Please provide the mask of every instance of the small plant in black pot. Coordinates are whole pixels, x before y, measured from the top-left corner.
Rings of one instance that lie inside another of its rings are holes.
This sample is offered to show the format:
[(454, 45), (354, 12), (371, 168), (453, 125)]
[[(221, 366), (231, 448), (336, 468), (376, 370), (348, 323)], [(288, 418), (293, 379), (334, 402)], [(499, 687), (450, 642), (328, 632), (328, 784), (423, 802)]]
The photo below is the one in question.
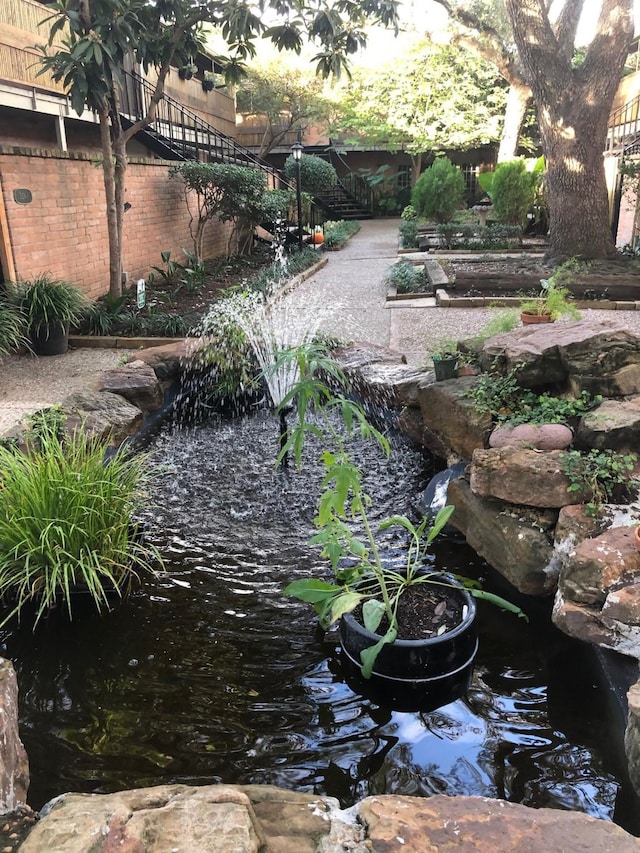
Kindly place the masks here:
[(33, 279), (20, 283), (16, 289), (16, 301), (25, 318), (32, 349), (36, 355), (57, 355), (65, 353), (68, 348), (69, 325), (78, 323), (89, 305), (89, 301), (77, 287), (65, 281), (53, 279), (49, 274), (43, 274)]
[[(314, 605), (324, 627), (339, 621), (340, 642), (346, 658), (365, 681), (373, 680), (374, 690), (382, 689), (386, 700), (398, 707), (419, 697), (421, 703), (435, 707), (459, 697), (468, 687), (477, 645), (474, 598), (484, 598), (520, 615), (518, 607), (478, 587), (477, 583), (443, 572), (429, 562), (428, 548), (449, 520), (454, 507), (444, 507), (432, 521), (426, 518), (416, 525), (404, 515), (394, 515), (374, 525), (370, 511), (372, 501), (362, 486), (362, 472), (349, 456), (344, 439), (354, 432), (375, 439), (384, 451), (389, 452), (388, 440), (368, 422), (361, 406), (335, 388), (341, 372), (316, 355), (302, 359), (298, 350), (300, 380), (281, 404), (297, 408), (298, 421), (291, 429), (283, 454), (291, 449), (299, 465), (306, 433), (333, 445), (321, 453), (325, 472), (315, 525), (319, 530), (309, 543), (321, 546), (321, 553), (331, 564), (335, 580), (307, 577), (291, 582), (284, 592)], [(407, 539), (394, 559), (380, 541), (379, 534), (393, 527), (403, 529)], [(347, 431), (337, 429), (331, 411), (340, 414)]]
[(433, 362), (436, 380), (441, 381), (457, 377), (458, 365), (460, 356), (458, 349), (457, 342), (453, 340), (447, 340), (436, 343), (431, 351), (431, 355)]

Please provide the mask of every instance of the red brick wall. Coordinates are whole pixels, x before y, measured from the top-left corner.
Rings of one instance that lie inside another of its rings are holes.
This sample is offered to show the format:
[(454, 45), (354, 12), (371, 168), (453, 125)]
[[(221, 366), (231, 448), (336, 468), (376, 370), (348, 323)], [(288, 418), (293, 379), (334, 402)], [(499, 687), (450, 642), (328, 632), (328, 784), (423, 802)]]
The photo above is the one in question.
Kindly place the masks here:
[[(109, 283), (109, 256), (102, 168), (88, 153), (4, 147), (0, 149), (0, 177), (17, 279), (28, 279), (45, 271), (79, 285), (89, 297), (95, 298), (107, 292)], [(124, 266), (131, 282), (146, 276), (153, 265), (161, 265), (160, 251), (169, 250), (176, 259), (183, 258), (182, 247), (193, 250), (193, 243), (189, 233), (189, 218), (180, 181), (168, 179), (169, 162), (132, 157), (128, 168), (126, 200), (132, 205), (125, 215)], [(208, 259), (226, 253), (229, 226), (210, 222), (204, 253)], [(29, 189), (34, 197), (30, 204), (17, 204), (12, 195), (17, 188)]]

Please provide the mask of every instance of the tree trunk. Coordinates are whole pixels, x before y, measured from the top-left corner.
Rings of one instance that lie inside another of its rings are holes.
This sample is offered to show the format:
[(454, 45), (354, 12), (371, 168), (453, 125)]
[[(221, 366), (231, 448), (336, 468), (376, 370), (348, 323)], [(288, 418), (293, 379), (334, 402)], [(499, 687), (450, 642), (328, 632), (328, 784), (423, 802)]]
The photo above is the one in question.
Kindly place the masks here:
[(105, 190), (109, 250), (109, 291), (112, 296), (119, 297), (122, 292), (122, 251), (121, 232), (118, 227), (118, 222), (116, 196), (116, 179), (115, 160), (110, 130), (109, 111), (106, 106), (99, 112), (102, 155), (103, 178)]
[[(608, 106), (587, 108), (577, 101), (575, 115), (569, 115), (568, 108), (563, 111), (563, 119), (568, 123), (564, 124), (557, 119), (545, 120), (544, 110), (540, 112), (540, 123), (546, 160), (546, 178), (549, 213), (550, 240), (548, 253), (551, 258), (559, 260), (577, 256), (589, 259), (615, 257), (616, 251), (610, 227), (610, 215), (602, 152), (607, 130)], [(574, 134), (566, 134), (566, 127), (573, 127)]]
[[(615, 256), (615, 245), (611, 234), (603, 155), (606, 140), (608, 116), (633, 35), (632, 0), (603, 0), (597, 33), (590, 45), (582, 64), (574, 68), (567, 44), (560, 43), (553, 32), (546, 9), (539, 0), (505, 0), (523, 68), (536, 104), (546, 163), (546, 177), (550, 223), (550, 256), (555, 259), (579, 256), (589, 259)], [(579, 0), (566, 0), (570, 13), (582, 5)]]
[(513, 81), (510, 85), (507, 96), (503, 129), (497, 157), (497, 163), (507, 162), (516, 158), (521, 130), (529, 103), (531, 99), (531, 89), (525, 84)]

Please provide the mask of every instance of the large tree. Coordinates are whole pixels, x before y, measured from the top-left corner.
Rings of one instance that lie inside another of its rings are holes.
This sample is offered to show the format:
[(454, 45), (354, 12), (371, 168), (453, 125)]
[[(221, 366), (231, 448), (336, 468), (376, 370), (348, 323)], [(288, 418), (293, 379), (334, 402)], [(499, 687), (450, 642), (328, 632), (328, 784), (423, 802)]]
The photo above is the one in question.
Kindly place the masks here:
[(603, 159), (610, 109), (630, 47), (633, 35), (632, 0), (603, 0), (596, 33), (579, 65), (573, 62), (573, 38), (566, 38), (563, 33), (575, 31), (572, 19), (580, 14), (584, 0), (566, 0), (561, 20), (567, 25), (553, 28), (544, 0), (505, 0), (521, 61), (536, 104), (545, 160), (550, 222), (550, 256), (557, 258), (580, 256), (586, 258), (603, 258), (615, 255), (615, 246), (609, 226), (609, 209)]
[[(318, 46), (313, 60), (320, 75), (339, 74), (347, 67), (348, 57), (367, 43), (363, 26), (367, 21), (390, 25), (396, 23), (398, 0), (258, 0), (254, 3), (243, 0), (58, 0), (50, 5), (53, 15), (48, 46), (44, 48), (43, 67), (68, 87), (73, 108), (80, 114), (86, 108), (99, 115), (110, 256), (110, 292), (119, 296), (122, 286), (122, 241), (128, 140), (153, 122), (170, 66), (182, 64), (197, 51), (205, 24), (219, 28), (230, 55), (224, 60), (227, 82), (236, 81), (255, 51), (256, 40), (261, 37), (269, 38), (278, 49), (299, 52), (307, 38)], [(123, 83), (122, 70), (126, 56), (132, 56), (146, 69), (153, 67), (157, 70), (157, 84), (145, 116), (126, 129), (120, 121), (120, 106)], [(54, 39), (63, 30), (63, 46), (53, 48)]]
[(464, 55), (454, 47), (431, 43), (412, 34), (400, 36), (395, 50), (388, 59), (371, 66), (357, 67), (349, 81), (337, 87), (335, 111), (332, 123), (332, 133), (349, 142), (365, 143), (392, 151), (403, 150), (412, 157), (414, 184), (423, 168), (423, 155), (442, 150), (463, 150), (497, 140), (500, 136), (504, 105), (505, 88), (492, 66), (472, 55)]
[[(513, 160), (517, 155), (523, 123), (531, 102), (532, 93), (518, 51), (514, 49), (514, 37), (504, 0), (433, 0), (447, 10), (452, 26), (451, 35), (453, 42), (462, 48), (471, 50), (493, 65), (505, 81), (509, 84), (502, 132), (497, 160), (503, 162)], [(554, 16), (551, 20), (556, 35), (564, 43), (573, 48), (584, 0), (578, 2), (555, 6)], [(545, 9), (550, 10), (552, 0), (542, 0)]]
[[(576, 31), (586, 0), (566, 0), (552, 4), (550, 0), (501, 0), (508, 15), (513, 40), (504, 57), (512, 56), (513, 68), (533, 93), (547, 169), (546, 178), (550, 218), (550, 256), (557, 258), (580, 255), (586, 258), (603, 258), (615, 255), (615, 245), (610, 232), (608, 203), (603, 158), (609, 112), (633, 38), (632, 0), (602, 0), (595, 37), (579, 57), (575, 53)], [(503, 32), (491, 27), (481, 10), (494, 6), (495, 0), (435, 0), (468, 27), (468, 37), (480, 51), (483, 44), (499, 46), (508, 47)]]
[(310, 126), (325, 126), (329, 116), (329, 105), (322, 93), (323, 84), (320, 78), (311, 71), (286, 63), (280, 58), (253, 64), (237, 89), (237, 110), (248, 120), (255, 118), (263, 131), (257, 156), (263, 159), (274, 148), (282, 144), (293, 130), (303, 136)]

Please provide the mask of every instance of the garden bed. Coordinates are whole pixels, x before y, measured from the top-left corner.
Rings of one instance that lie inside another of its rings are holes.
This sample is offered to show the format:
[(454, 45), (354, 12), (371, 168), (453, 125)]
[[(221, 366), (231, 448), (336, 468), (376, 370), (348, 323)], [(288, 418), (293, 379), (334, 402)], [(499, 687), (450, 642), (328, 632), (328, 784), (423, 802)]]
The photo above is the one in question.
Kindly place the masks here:
[[(540, 281), (551, 276), (553, 269), (540, 258), (534, 258), (484, 259), (479, 256), (473, 259), (449, 257), (442, 263), (449, 281), (445, 288), (449, 301), (456, 299), (480, 299), (484, 305), (486, 300), (509, 299), (528, 299), (540, 292)], [(617, 307), (617, 302), (632, 303), (640, 300), (640, 270), (635, 262), (594, 262), (587, 274), (578, 276), (567, 287), (580, 307), (594, 307), (595, 302), (598, 308)]]

